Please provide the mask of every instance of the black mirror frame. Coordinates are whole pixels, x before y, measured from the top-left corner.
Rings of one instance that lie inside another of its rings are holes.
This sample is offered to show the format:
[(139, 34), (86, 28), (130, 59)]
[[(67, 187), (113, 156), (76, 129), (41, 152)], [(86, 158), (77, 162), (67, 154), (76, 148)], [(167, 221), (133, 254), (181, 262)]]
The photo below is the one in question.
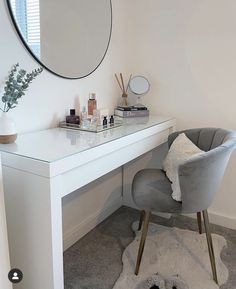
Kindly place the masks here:
[(112, 32), (113, 16), (112, 4), (112, 0), (110, 0), (111, 18), (111, 24), (108, 42), (106, 49), (102, 58), (95, 68), (91, 71), (91, 72), (79, 77), (69, 77), (61, 75), (57, 73), (49, 68), (38, 59), (34, 54), (27, 44), (20, 31), (16, 22), (11, 6), (10, 0), (6, 0), (6, 3), (11, 20), (16, 30), (18, 36), (26, 49), (35, 60), (44, 68), (48, 71), (57, 76), (65, 79), (69, 79), (73, 80), (85, 78), (91, 74), (100, 66), (106, 55), (110, 44)]

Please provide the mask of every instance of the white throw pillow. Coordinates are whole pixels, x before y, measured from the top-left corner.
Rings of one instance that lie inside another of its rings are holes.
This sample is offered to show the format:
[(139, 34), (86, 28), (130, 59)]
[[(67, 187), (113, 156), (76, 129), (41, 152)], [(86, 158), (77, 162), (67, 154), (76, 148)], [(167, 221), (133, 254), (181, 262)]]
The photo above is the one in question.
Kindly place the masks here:
[(179, 166), (187, 160), (191, 159), (194, 156), (205, 153), (201, 150), (183, 133), (182, 133), (178, 135), (178, 136), (173, 142), (163, 163), (163, 169), (166, 173), (167, 176), (172, 183), (171, 187), (172, 187), (173, 192), (172, 194), (172, 198), (177, 201), (181, 201), (181, 193), (180, 189), (179, 180), (178, 170)]

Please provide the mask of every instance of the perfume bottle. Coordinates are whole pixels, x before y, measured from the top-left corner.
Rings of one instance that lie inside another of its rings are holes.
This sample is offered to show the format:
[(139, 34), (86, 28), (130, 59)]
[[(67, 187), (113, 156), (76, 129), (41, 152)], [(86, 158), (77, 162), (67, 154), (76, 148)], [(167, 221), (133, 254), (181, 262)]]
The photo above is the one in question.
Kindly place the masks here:
[(106, 127), (107, 125), (107, 118), (108, 117), (104, 116), (103, 123), (103, 127)]
[(87, 119), (87, 115), (86, 108), (84, 105), (81, 113), (81, 115), (82, 121)]
[(112, 115), (111, 114), (109, 122), (111, 126), (114, 125), (114, 116)]
[(79, 125), (80, 123), (80, 117), (76, 115), (75, 110), (76, 109), (70, 109), (70, 115), (66, 116), (66, 123), (77, 124)]
[(89, 121), (87, 113), (86, 108), (84, 105), (81, 113), (81, 124), (84, 128), (89, 126)]
[(89, 94), (88, 107), (88, 115), (93, 115), (93, 111), (97, 109), (97, 102), (95, 98), (96, 98), (96, 94), (95, 93), (91, 93)]

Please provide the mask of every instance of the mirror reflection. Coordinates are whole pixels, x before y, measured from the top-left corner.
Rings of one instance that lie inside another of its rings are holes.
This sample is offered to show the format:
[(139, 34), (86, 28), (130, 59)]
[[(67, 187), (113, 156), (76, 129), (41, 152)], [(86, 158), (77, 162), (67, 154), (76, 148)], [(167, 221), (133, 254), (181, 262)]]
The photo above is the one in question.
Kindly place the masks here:
[(68, 78), (80, 78), (86, 76), (96, 69), (104, 57), (109, 44), (111, 31), (112, 21), (111, 0), (37, 0), (7, 0), (9, 9), (18, 33), (26, 47), (37, 60), (50, 71), (60, 76)]

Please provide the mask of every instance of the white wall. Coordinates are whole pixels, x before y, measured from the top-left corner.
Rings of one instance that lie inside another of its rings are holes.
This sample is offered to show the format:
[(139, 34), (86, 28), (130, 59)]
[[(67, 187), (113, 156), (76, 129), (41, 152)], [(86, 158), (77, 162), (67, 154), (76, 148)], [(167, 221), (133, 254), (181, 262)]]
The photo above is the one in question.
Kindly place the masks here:
[[(127, 9), (130, 16), (127, 28), (127, 38), (130, 54), (129, 71), (146, 75), (151, 80), (151, 92), (142, 99), (150, 108), (152, 113), (175, 116), (177, 120), (177, 129), (196, 127), (216, 126), (236, 130), (236, 121), (235, 117), (236, 103), (236, 20), (235, 14), (236, 8), (236, 1), (232, 0), (177, 0), (129, 0)], [(234, 153), (228, 167), (219, 193), (210, 211), (212, 215), (212, 220), (227, 226), (236, 228), (236, 196), (235, 192), (236, 182), (235, 174), (236, 166), (236, 153)]]
[(67, 196), (63, 198), (63, 227), (64, 249), (66, 249), (75, 243), (79, 239), (122, 205), (122, 176), (121, 167), (115, 170), (89, 184)]

